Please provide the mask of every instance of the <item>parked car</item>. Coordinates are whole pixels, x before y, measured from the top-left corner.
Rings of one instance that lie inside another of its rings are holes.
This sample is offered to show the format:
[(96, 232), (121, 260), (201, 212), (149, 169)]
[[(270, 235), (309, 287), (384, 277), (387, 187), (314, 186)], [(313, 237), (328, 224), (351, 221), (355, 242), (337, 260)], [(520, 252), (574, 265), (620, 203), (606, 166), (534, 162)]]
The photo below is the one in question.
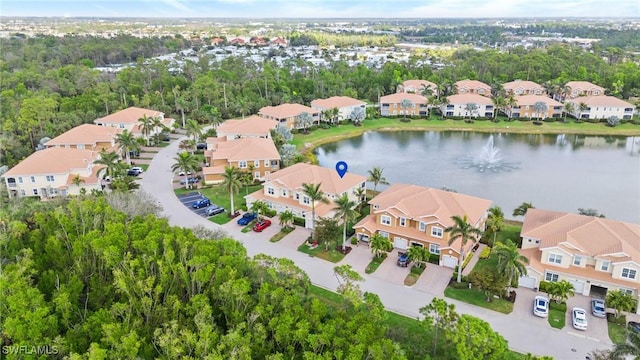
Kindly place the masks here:
[[(178, 174), (178, 176), (185, 176), (185, 172), (184, 171), (180, 171)], [(191, 171), (187, 171), (186, 174), (186, 175), (190, 175), (192, 174)]]
[(131, 169), (128, 169), (126, 173), (127, 176), (138, 176), (139, 174), (139, 172), (135, 170)]
[(238, 225), (246, 226), (247, 225), (256, 218), (256, 214), (253, 212), (248, 212), (244, 214), (243, 215), (237, 222)]
[(224, 212), (226, 210), (219, 205), (213, 204), (212, 205), (206, 208), (205, 212), (207, 216), (211, 216), (219, 214)]
[(578, 307), (574, 307), (572, 310), (572, 323), (574, 328), (578, 330), (587, 330), (587, 326), (588, 324), (587, 319), (587, 315), (586, 310), (583, 309)]
[(139, 167), (133, 167), (130, 169), (136, 171), (140, 174), (144, 172), (143, 168)]
[(267, 219), (265, 219), (256, 223), (253, 228), (253, 231), (257, 232), (261, 232), (265, 229), (271, 225), (271, 221)]
[(629, 331), (638, 334), (640, 334), (640, 323), (632, 321), (631, 320), (628, 324), (628, 327)]
[(161, 140), (167, 142), (165, 141), (169, 141), (171, 140), (170, 135), (166, 133), (162, 133), (160, 136)]
[(129, 153), (130, 157), (135, 158), (139, 158), (140, 156), (140, 152), (138, 151), (130, 151)]
[(534, 298), (533, 313), (536, 316), (543, 317), (547, 317), (549, 312), (549, 300), (547, 297), (541, 296), (537, 296)]
[(198, 209), (212, 205), (209, 199), (205, 197), (202, 198), (197, 200), (193, 202), (192, 207), (196, 209)]
[(408, 253), (400, 253), (400, 254), (397, 261), (397, 265), (401, 267), (407, 267), (409, 264), (411, 260), (409, 258)]
[(199, 182), (199, 179), (196, 177), (191, 177), (184, 179), (184, 178), (180, 180), (180, 184), (182, 185), (189, 184), (195, 184)]
[(606, 310), (605, 301), (601, 299), (595, 298), (594, 297), (591, 301), (591, 305), (592, 315), (596, 317), (602, 318), (606, 317)]
[(196, 148), (198, 150), (206, 150), (207, 148), (207, 144), (205, 143), (197, 143)]

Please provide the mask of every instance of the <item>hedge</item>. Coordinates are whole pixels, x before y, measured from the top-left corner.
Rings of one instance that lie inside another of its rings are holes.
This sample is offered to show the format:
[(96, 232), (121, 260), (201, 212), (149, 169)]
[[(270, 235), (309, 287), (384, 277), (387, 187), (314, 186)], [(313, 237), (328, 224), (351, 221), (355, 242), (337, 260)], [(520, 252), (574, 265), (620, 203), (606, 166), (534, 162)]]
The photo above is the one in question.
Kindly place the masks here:
[(293, 224), (295, 225), (304, 227), (305, 225), (305, 219), (300, 217), (294, 217), (293, 220)]

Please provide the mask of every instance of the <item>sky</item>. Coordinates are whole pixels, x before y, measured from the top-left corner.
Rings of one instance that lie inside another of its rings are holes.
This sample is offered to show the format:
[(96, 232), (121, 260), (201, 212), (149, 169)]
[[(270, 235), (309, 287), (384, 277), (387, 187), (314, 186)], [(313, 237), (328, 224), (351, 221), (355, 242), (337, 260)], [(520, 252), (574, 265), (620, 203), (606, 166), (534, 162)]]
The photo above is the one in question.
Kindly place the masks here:
[(461, 18), (564, 17), (640, 17), (640, 0), (387, 0), (137, 0), (0, 0), (0, 16), (134, 17), (162, 17), (185, 18), (191, 17), (210, 18)]

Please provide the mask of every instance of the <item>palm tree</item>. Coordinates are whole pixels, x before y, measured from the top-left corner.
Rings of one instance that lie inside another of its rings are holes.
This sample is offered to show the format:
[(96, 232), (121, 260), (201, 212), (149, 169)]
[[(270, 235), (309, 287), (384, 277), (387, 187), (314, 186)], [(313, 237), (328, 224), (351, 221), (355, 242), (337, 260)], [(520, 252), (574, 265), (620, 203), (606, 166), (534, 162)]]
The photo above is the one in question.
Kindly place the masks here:
[(231, 202), (231, 213), (230, 211), (231, 216), (235, 216), (235, 212), (233, 194), (238, 191), (242, 184), (240, 180), (240, 174), (236, 168), (232, 167), (226, 166), (225, 171), (223, 175), (223, 180), (222, 184), (229, 193)]
[(140, 127), (140, 129), (146, 142), (147, 146), (149, 146), (150, 133), (151, 133), (154, 128), (153, 120), (145, 114), (138, 120)]
[(574, 287), (569, 281), (562, 280), (558, 282), (551, 282), (548, 291), (550, 296), (555, 299), (556, 303), (562, 303), (566, 301), (570, 296), (575, 296)]
[(402, 99), (400, 102), (400, 107), (403, 111), (404, 116), (403, 121), (407, 122), (407, 116), (408, 110), (414, 107), (415, 105), (411, 100), (407, 99)]
[(196, 146), (196, 143), (191, 139), (185, 139), (181, 141), (178, 147), (183, 150), (190, 150), (192, 154), (193, 153)]
[(516, 208), (513, 212), (513, 216), (524, 216), (529, 208), (534, 208), (531, 202), (524, 202)]
[(128, 176), (124, 176), (116, 179), (112, 181), (110, 188), (114, 191), (119, 192), (131, 192), (140, 188), (140, 184), (132, 177)]
[(390, 184), (389, 183), (384, 176), (383, 178), (382, 172), (383, 174), (383, 169), (377, 166), (375, 166), (370, 170), (368, 172), (369, 176), (367, 180), (373, 183), (374, 185), (374, 192), (376, 191), (378, 183), (379, 184), (386, 185)]
[(481, 236), (481, 231), (469, 224), (467, 215), (466, 214), (462, 217), (455, 215), (451, 217), (455, 225), (446, 228), (445, 232), (449, 233), (449, 238), (448, 245), (451, 246), (456, 240), (460, 239), (461, 241), (459, 252), (457, 282), (461, 283), (462, 266), (464, 255), (464, 248), (468, 241), (477, 242), (477, 237)]
[(580, 102), (578, 106), (579, 110), (579, 115), (578, 119), (582, 119), (583, 117), (583, 112), (585, 112), (589, 107), (586, 103), (582, 102)]
[(115, 139), (118, 144), (118, 147), (120, 151), (124, 152), (126, 159), (128, 165), (131, 165), (131, 161), (130, 152), (136, 152), (140, 150), (140, 146), (135, 137), (132, 133), (125, 129), (119, 134), (117, 134)]
[(82, 183), (86, 182), (85, 181), (80, 175), (76, 174), (72, 177), (72, 184), (76, 186), (81, 190), (87, 190), (83, 188), (80, 188)]
[(506, 105), (505, 105), (508, 110), (508, 119), (511, 120), (513, 112), (513, 108), (518, 106), (518, 102), (516, 98), (512, 95), (511, 95), (507, 98), (506, 99)]
[(279, 214), (279, 222), (280, 226), (288, 228), (293, 221), (295, 216), (294, 217), (294, 213), (290, 210), (285, 210)]
[(115, 152), (106, 152), (103, 148), (100, 152), (100, 158), (94, 161), (94, 164), (100, 165), (104, 165), (107, 176), (112, 180), (121, 172), (122, 168), (120, 161), (120, 156)]
[(526, 267), (529, 263), (529, 259), (519, 253), (517, 246), (511, 240), (507, 240), (506, 243), (500, 243), (495, 246), (494, 252), (498, 259), (498, 263), (496, 269), (498, 273), (505, 274), (508, 279), (508, 287), (511, 287), (513, 281), (516, 276), (518, 277), (526, 276), (527, 272)]
[(197, 121), (192, 119), (188, 119), (185, 126), (187, 135), (189, 137), (193, 137), (193, 141), (197, 143), (200, 138), (202, 135), (202, 127)]
[(330, 109), (326, 109), (321, 111), (321, 116), (323, 121), (331, 123), (333, 122), (331, 118), (331, 111)]
[(628, 341), (626, 342), (615, 344), (613, 350), (611, 351), (612, 359), (626, 359), (630, 356), (635, 359), (640, 359), (640, 333), (630, 333), (628, 337)]
[(338, 116), (340, 112), (340, 110), (336, 107), (335, 107), (331, 109), (330, 108), (329, 112), (331, 119), (331, 121), (332, 123), (336, 121)]
[(493, 235), (492, 250), (495, 244), (497, 234), (502, 228), (504, 224), (504, 213), (498, 205), (493, 207), (488, 210), (487, 229)]
[(175, 162), (171, 168), (172, 171), (182, 173), (185, 180), (185, 188), (189, 189), (193, 186), (186, 177), (187, 177), (189, 173), (197, 171), (199, 164), (198, 159), (192, 154), (185, 151), (179, 153), (174, 158)]
[(385, 252), (389, 252), (393, 250), (393, 243), (387, 238), (377, 233), (372, 236), (369, 244), (372, 252), (374, 256), (378, 257), (382, 256)]
[(312, 230), (315, 230), (315, 219), (316, 221), (315, 212), (315, 206), (317, 201), (327, 204), (330, 202), (326, 198), (324, 193), (321, 189), (321, 183), (316, 184), (304, 183), (302, 185), (304, 194), (310, 199), (312, 210), (312, 219), (311, 226)]
[(497, 121), (498, 110), (502, 110), (506, 107), (507, 101), (505, 97), (501, 95), (493, 97), (492, 96), (492, 100), (494, 107), (494, 121)]
[(252, 173), (248, 172), (242, 172), (240, 176), (240, 179), (245, 188), (246, 195), (248, 195), (248, 186), (252, 184), (254, 180)]
[(358, 211), (361, 212), (362, 208), (362, 207), (366, 201), (366, 189), (362, 187), (359, 187), (355, 189), (355, 194), (358, 198)]
[(567, 115), (570, 114), (574, 115), (573, 114), (575, 111), (575, 104), (571, 102), (568, 102), (564, 104), (564, 122), (568, 121), (567, 120)]
[(350, 200), (346, 193), (342, 195), (342, 196), (335, 201), (336, 206), (333, 210), (335, 211), (337, 217), (342, 218), (343, 224), (343, 238), (342, 251), (344, 252), (346, 248), (346, 232), (347, 224), (354, 221), (360, 214), (355, 210), (356, 204), (354, 201)]
[(429, 259), (430, 255), (430, 254), (427, 249), (422, 246), (411, 246), (408, 250), (408, 256), (410, 260), (415, 262), (418, 267), (421, 267), (421, 263), (422, 264)]
[(267, 204), (263, 201), (257, 200), (251, 206), (251, 210), (252, 212), (257, 214), (259, 220), (261, 220), (263, 216), (260, 216), (266, 212), (268, 208)]
[(637, 302), (632, 295), (622, 291), (608, 291), (606, 298), (606, 304), (611, 308), (615, 309), (616, 313), (616, 318), (618, 318), (621, 312), (624, 311), (629, 312)]

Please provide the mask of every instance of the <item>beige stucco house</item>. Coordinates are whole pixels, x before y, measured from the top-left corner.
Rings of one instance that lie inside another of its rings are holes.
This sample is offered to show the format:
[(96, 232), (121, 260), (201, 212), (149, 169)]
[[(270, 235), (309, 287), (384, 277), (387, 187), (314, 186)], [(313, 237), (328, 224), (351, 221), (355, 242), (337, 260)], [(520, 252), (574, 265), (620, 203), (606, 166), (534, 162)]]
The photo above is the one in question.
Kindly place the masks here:
[(267, 106), (260, 109), (258, 113), (259, 116), (268, 119), (274, 120), (278, 122), (280, 126), (285, 126), (289, 129), (299, 129), (304, 127), (298, 122), (298, 117), (303, 113), (309, 113), (312, 119), (312, 124), (319, 124), (320, 115), (319, 111), (304, 105), (292, 103), (288, 103), (275, 106)]
[(412, 93), (424, 96), (426, 97), (431, 95), (436, 96), (438, 95), (438, 86), (434, 83), (427, 80), (406, 80), (401, 84), (397, 86), (396, 91), (398, 93)]
[[(380, 109), (380, 114), (383, 116), (429, 116), (429, 106), (428, 99), (424, 96), (412, 93), (395, 93), (390, 95), (382, 96), (379, 103)], [(404, 109), (402, 105), (403, 100), (407, 100), (409, 107)]]
[[(154, 110), (135, 107), (129, 107), (129, 108), (119, 111), (101, 118), (95, 119), (93, 123), (100, 126), (113, 127), (121, 129), (125, 129), (137, 136), (142, 136), (142, 133), (140, 123), (140, 119), (144, 117), (160, 119), (163, 125), (167, 127), (172, 127), (175, 121), (173, 118), (165, 118), (164, 113)], [(150, 135), (161, 132), (161, 128), (156, 128), (155, 131), (150, 133)]]
[[(521, 118), (537, 119), (556, 118), (561, 118), (563, 113), (564, 106), (563, 104), (544, 95), (522, 95), (515, 97), (516, 105), (505, 109), (506, 115), (514, 119)], [(539, 111), (534, 105), (537, 103), (544, 103), (546, 106), (546, 111)]]
[[(451, 117), (463, 117), (476, 118), (478, 117), (493, 118), (495, 113), (495, 108), (491, 98), (473, 93), (461, 94), (451, 95), (447, 97), (447, 103), (440, 105), (440, 109), (444, 116)], [(471, 105), (475, 103), (475, 108)]]
[(602, 87), (586, 81), (569, 81), (564, 86), (567, 90), (565, 93), (565, 97), (569, 99), (574, 98), (585, 96), (604, 96), (606, 89)]
[(93, 124), (82, 124), (71, 129), (45, 143), (46, 148), (52, 147), (67, 148), (85, 150), (90, 150), (98, 152), (104, 149), (106, 151), (117, 151), (116, 137), (122, 130), (115, 127), (106, 127)]
[(571, 113), (575, 118), (582, 119), (607, 119), (614, 116), (622, 120), (628, 120), (632, 118), (636, 107), (632, 104), (618, 98), (612, 96), (598, 95), (594, 95), (592, 96), (585, 96), (568, 99), (564, 103), (573, 103), (573, 112)]
[(474, 94), (484, 96), (491, 97), (491, 86), (488, 85), (480, 81), (476, 80), (471, 80), (465, 79), (467, 80), (461, 80), (454, 83), (457, 94)]
[[(352, 111), (356, 108), (360, 108), (366, 113), (366, 102), (346, 96), (335, 96), (325, 99), (316, 99), (311, 102), (311, 107), (320, 112), (322, 121), (341, 121), (350, 119)], [(324, 110), (338, 109), (338, 112), (334, 119), (329, 118), (325, 119), (322, 113)]]
[(271, 138), (271, 129), (275, 129), (278, 124), (277, 120), (268, 119), (254, 115), (243, 119), (230, 119), (219, 125), (216, 129), (217, 137), (232, 140), (240, 138)]
[(532, 81), (524, 80), (515, 80), (503, 84), (503, 88), (505, 92), (505, 95), (521, 96), (522, 95), (546, 95), (546, 91), (543, 86)]
[(207, 149), (204, 153), (205, 161), (208, 165), (202, 169), (204, 184), (210, 184), (221, 183), (224, 179), (225, 167), (233, 167), (243, 172), (251, 172), (253, 179), (262, 180), (271, 173), (277, 171), (280, 167), (280, 156), (271, 138), (244, 138), (228, 141), (224, 138), (215, 138), (220, 141), (213, 141), (210, 137), (207, 141)]

